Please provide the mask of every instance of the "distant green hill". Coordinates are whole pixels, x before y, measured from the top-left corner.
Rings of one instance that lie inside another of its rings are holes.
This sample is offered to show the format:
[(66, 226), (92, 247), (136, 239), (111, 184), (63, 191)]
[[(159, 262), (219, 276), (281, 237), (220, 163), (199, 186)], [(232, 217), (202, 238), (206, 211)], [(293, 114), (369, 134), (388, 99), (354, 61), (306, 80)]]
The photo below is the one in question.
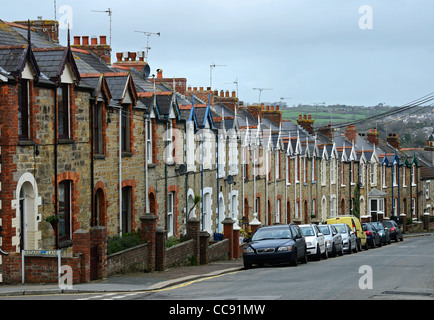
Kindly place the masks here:
[(331, 120), (333, 125), (355, 121), (362, 120), (379, 113), (384, 112), (384, 107), (367, 108), (365, 107), (339, 106), (298, 106), (300, 107), (286, 108), (281, 109), (283, 119), (295, 122), (295, 124), (300, 115), (311, 115), (315, 121), (314, 126), (319, 127), (329, 124)]

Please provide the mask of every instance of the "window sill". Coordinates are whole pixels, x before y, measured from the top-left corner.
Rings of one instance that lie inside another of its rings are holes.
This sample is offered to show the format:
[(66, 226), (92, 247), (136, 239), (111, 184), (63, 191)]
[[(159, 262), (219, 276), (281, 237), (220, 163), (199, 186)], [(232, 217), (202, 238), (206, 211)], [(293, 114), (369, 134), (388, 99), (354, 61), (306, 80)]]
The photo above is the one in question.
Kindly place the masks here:
[(105, 160), (106, 156), (102, 154), (94, 154), (94, 159), (97, 160)]
[(37, 145), (37, 143), (33, 141), (29, 140), (22, 140), (18, 141), (18, 146), (33, 146)]
[(71, 240), (62, 240), (64, 241), (59, 241), (59, 247), (60, 249), (70, 247), (73, 245), (73, 241)]
[(58, 144), (75, 144), (75, 140), (71, 139), (58, 139)]
[(133, 153), (132, 152), (128, 152), (122, 151), (122, 157), (132, 157), (133, 155)]

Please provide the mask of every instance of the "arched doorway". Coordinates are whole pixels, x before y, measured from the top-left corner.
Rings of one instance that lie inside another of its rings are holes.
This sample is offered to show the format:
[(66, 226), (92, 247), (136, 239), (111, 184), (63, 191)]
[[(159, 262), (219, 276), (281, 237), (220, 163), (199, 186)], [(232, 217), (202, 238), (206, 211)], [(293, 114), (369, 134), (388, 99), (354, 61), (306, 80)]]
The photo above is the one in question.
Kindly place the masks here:
[(341, 213), (339, 214), (344, 215), (345, 215), (345, 200), (346, 199), (342, 198), (341, 203)]
[(38, 208), (41, 204), (41, 199), (38, 195), (38, 190), (36, 182), (32, 174), (26, 173), (22, 175), (17, 184), (16, 195), (16, 199), (12, 201), (12, 206), (16, 211), (16, 217), (11, 224), (16, 226), (16, 234), (14, 242), (18, 244), (16, 248), (17, 252), (21, 250), (38, 250), (40, 245), (39, 242), (42, 238), (42, 234), (39, 230), (39, 224), (42, 220)]
[(150, 213), (154, 215), (155, 216), (157, 216), (156, 203), (156, 201), (154, 193), (150, 193), (149, 196), (149, 207)]
[(95, 192), (94, 207), (95, 205), (94, 226), (106, 226), (106, 198), (103, 189), (100, 188)]

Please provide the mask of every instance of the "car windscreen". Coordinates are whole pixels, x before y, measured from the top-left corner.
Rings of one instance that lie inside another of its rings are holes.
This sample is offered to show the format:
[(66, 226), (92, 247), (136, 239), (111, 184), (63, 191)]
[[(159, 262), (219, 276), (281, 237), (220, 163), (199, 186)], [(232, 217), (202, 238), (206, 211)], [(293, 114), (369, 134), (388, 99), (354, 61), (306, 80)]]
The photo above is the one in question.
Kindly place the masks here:
[(266, 228), (260, 229), (256, 232), (252, 238), (253, 241), (267, 240), (280, 239), (292, 239), (291, 233), (288, 227), (282, 227), (280, 228)]
[(335, 226), (338, 231), (338, 232), (343, 233), (347, 233), (347, 228), (346, 230), (345, 225), (335, 225)]
[(382, 224), (383, 223), (373, 223), (373, 226), (378, 230), (383, 230), (384, 228)]
[(323, 233), (325, 235), (330, 235), (330, 231), (328, 226), (319, 226), (319, 228), (322, 234)]
[(309, 226), (310, 227), (302, 227), (300, 228), (302, 232), (303, 236), (315, 236), (315, 234), (313, 228)]

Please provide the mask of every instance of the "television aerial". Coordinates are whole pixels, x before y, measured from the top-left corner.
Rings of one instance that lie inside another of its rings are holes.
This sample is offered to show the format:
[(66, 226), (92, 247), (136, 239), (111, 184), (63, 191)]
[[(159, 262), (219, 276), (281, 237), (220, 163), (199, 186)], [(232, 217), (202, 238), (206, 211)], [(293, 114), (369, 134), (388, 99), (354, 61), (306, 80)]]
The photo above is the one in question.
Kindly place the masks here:
[(262, 91), (267, 90), (272, 90), (274, 89), (262, 88), (253, 88), (253, 90), (256, 90), (260, 92), (259, 95), (259, 104), (261, 104), (261, 101)]
[(146, 55), (145, 60), (147, 63), (149, 55), (149, 50), (151, 49), (150, 44), (150, 37), (152, 36), (156, 36), (160, 37), (161, 36), (160, 32), (156, 33), (141, 31), (134, 31), (138, 33), (143, 33), (147, 38), (147, 46), (145, 47), (146, 51)]
[(111, 8), (106, 9), (108, 10), (102, 11), (96, 10), (92, 10), (92, 12), (105, 13), (107, 13), (110, 19), (110, 47), (112, 44), (112, 14), (113, 12)]

